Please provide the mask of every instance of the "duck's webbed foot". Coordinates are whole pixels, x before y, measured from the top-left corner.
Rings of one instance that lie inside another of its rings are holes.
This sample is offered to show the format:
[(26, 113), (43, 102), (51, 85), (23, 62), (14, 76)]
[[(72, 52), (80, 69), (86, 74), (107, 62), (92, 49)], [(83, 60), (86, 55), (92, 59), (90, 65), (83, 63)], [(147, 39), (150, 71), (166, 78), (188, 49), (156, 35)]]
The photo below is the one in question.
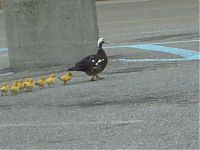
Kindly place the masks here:
[(96, 75), (93, 75), (91, 79), (91, 81), (96, 81), (97, 79)]
[(103, 77), (98, 77), (100, 76), (96, 75), (96, 78), (99, 80), (103, 79)]

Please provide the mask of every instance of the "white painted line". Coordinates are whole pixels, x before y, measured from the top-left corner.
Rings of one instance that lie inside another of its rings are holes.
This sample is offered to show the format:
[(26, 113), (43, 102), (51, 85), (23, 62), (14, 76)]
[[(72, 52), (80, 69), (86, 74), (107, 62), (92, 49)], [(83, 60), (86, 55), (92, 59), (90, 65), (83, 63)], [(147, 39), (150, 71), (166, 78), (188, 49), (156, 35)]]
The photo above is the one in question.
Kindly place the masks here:
[(129, 124), (133, 124), (138, 123), (144, 121), (142, 120), (132, 120), (124, 121), (118, 120), (120, 121), (100, 121), (94, 122), (96, 121), (88, 122), (71, 122), (67, 123), (63, 122), (59, 123), (33, 123), (35, 122), (31, 123), (24, 123), (8, 124), (0, 124), (0, 128), (15, 127), (33, 127), (50, 126), (69, 126), (74, 125), (72, 126), (78, 125), (82, 125), (80, 126), (87, 125), (118, 125)]
[(13, 74), (13, 72), (7, 72), (9, 73), (1, 74), (0, 75), (0, 76), (4, 76)]

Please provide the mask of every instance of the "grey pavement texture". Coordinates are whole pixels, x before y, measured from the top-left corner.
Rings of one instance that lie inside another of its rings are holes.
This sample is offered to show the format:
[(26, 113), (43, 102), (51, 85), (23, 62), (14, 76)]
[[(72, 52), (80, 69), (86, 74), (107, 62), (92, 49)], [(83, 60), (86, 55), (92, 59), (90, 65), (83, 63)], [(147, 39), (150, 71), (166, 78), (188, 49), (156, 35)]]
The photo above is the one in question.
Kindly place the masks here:
[[(136, 49), (119, 48), (115, 49), (104, 48), (109, 56), (109, 63), (107, 68), (101, 75), (104, 79), (94, 82), (89, 81), (90, 78), (83, 73), (73, 72), (74, 77), (68, 86), (64, 86), (59, 81), (54, 87), (41, 90), (37, 88), (31, 93), (23, 93), (17, 96), (10, 96), (0, 97), (0, 148), (5, 149), (100, 149), (199, 149), (199, 61), (159, 62), (128, 62), (113, 61), (122, 58), (140, 59), (151, 58), (177, 58), (180, 56), (164, 53), (143, 51)], [(97, 10), (100, 36), (105, 37), (113, 45), (119, 45), (145, 43), (156, 43), (166, 41), (182, 41), (199, 40), (198, 21), (198, 0), (165, 0), (126, 1), (122, 1), (97, 2)], [(182, 48), (197, 51), (199, 50), (199, 42), (189, 42), (187, 43), (176, 43), (160, 44), (164, 46)], [(28, 76), (26, 72), (5, 76), (0, 76), (0, 82)], [(32, 73), (33, 77), (38, 78), (38, 72)], [(7, 59), (6, 56), (0, 59), (0, 66), (3, 60)], [(60, 76), (61, 72), (56, 75)]]

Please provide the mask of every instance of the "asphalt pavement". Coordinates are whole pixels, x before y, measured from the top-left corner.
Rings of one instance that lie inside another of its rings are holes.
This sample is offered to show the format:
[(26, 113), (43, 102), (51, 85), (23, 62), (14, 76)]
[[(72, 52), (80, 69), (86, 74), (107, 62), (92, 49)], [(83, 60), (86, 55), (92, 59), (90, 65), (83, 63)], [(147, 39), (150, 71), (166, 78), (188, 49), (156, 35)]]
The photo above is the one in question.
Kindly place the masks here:
[[(23, 93), (17, 96), (8, 96), (0, 97), (0, 149), (160, 149), (199, 149), (199, 11), (198, 0), (113, 0), (97, 2), (97, 10), (99, 29), (99, 34), (112, 44), (104, 45), (104, 48), (109, 57), (109, 62), (107, 68), (101, 75), (104, 79), (94, 82), (88, 81), (91, 79), (83, 73), (74, 72), (72, 81), (67, 86), (63, 86), (59, 80), (54, 87), (42, 89), (35, 88), (33, 92)], [(38, 80), (38, 75), (55, 71), (55, 68), (46, 70), (32, 71), (28, 76), (26, 71), (12, 74), (8, 68), (9, 65), (7, 51), (0, 52), (0, 84), (4, 81), (10, 81), (16, 79), (31, 76)], [(6, 44), (5, 31), (0, 28), (0, 47), (5, 48)], [(0, 13), (0, 27), (5, 26), (2, 17)], [(58, 77), (62, 74), (59, 70)]]

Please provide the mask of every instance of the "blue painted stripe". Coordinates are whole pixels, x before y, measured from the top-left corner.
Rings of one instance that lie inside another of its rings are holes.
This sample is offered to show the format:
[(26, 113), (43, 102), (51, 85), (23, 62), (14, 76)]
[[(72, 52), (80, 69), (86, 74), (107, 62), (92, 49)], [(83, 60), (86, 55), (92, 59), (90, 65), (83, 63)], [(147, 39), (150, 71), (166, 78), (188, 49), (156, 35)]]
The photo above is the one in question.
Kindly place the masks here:
[(116, 46), (106, 47), (109, 48), (130, 48), (135, 49), (133, 48), (144, 50), (150, 51), (154, 51), (168, 53), (176, 55), (183, 57), (184, 58), (170, 59), (118, 59), (118, 61), (135, 62), (153, 62), (160, 61), (158, 62), (175, 61), (183, 61), (196, 60), (200, 60), (200, 53), (195, 51), (185, 49), (162, 46), (154, 44), (140, 44), (136, 45), (130, 45), (120, 46)]
[(169, 53), (181, 56), (182, 57), (191, 57), (195, 55), (199, 55), (199, 53), (194, 51), (183, 49), (179, 48), (175, 48), (163, 46), (158, 45), (146, 44), (143, 44), (139, 45), (131, 45), (127, 47), (141, 49), (152, 51), (156, 51), (160, 52)]
[[(185, 61), (196, 60), (200, 60), (200, 53), (190, 50), (178, 48), (167, 47), (165, 46), (155, 45), (160, 43), (154, 43), (152, 44), (145, 44), (131, 45), (119, 46), (115, 46), (105, 47), (108, 48), (134, 48), (144, 50), (150, 51), (154, 51), (168, 53), (176, 55), (183, 57), (184, 58), (180, 58), (170, 59), (172, 58), (166, 59), (121, 59), (111, 60), (114, 61), (131, 62), (161, 62), (178, 61)], [(9, 49), (5, 48), (0, 48), (0, 51), (6, 51)], [(179, 41), (182, 42), (187, 42), (185, 41)], [(194, 40), (191, 42), (195, 41), (197, 40)], [(170, 43), (169, 41), (168, 43)], [(164, 42), (163, 43), (164, 45)]]
[(195, 57), (199, 56), (200, 53), (198, 52), (193, 51), (185, 49), (177, 48), (168, 47), (164, 46), (149, 44), (141, 44), (137, 45), (132, 45), (120, 46), (116, 46), (106, 47), (109, 48), (135, 48), (145, 50), (152, 51), (156, 51), (160, 52), (169, 53), (181, 56), (182, 57), (190, 57), (195, 56)]
[(7, 51), (9, 49), (7, 48), (0, 48), (0, 52)]

